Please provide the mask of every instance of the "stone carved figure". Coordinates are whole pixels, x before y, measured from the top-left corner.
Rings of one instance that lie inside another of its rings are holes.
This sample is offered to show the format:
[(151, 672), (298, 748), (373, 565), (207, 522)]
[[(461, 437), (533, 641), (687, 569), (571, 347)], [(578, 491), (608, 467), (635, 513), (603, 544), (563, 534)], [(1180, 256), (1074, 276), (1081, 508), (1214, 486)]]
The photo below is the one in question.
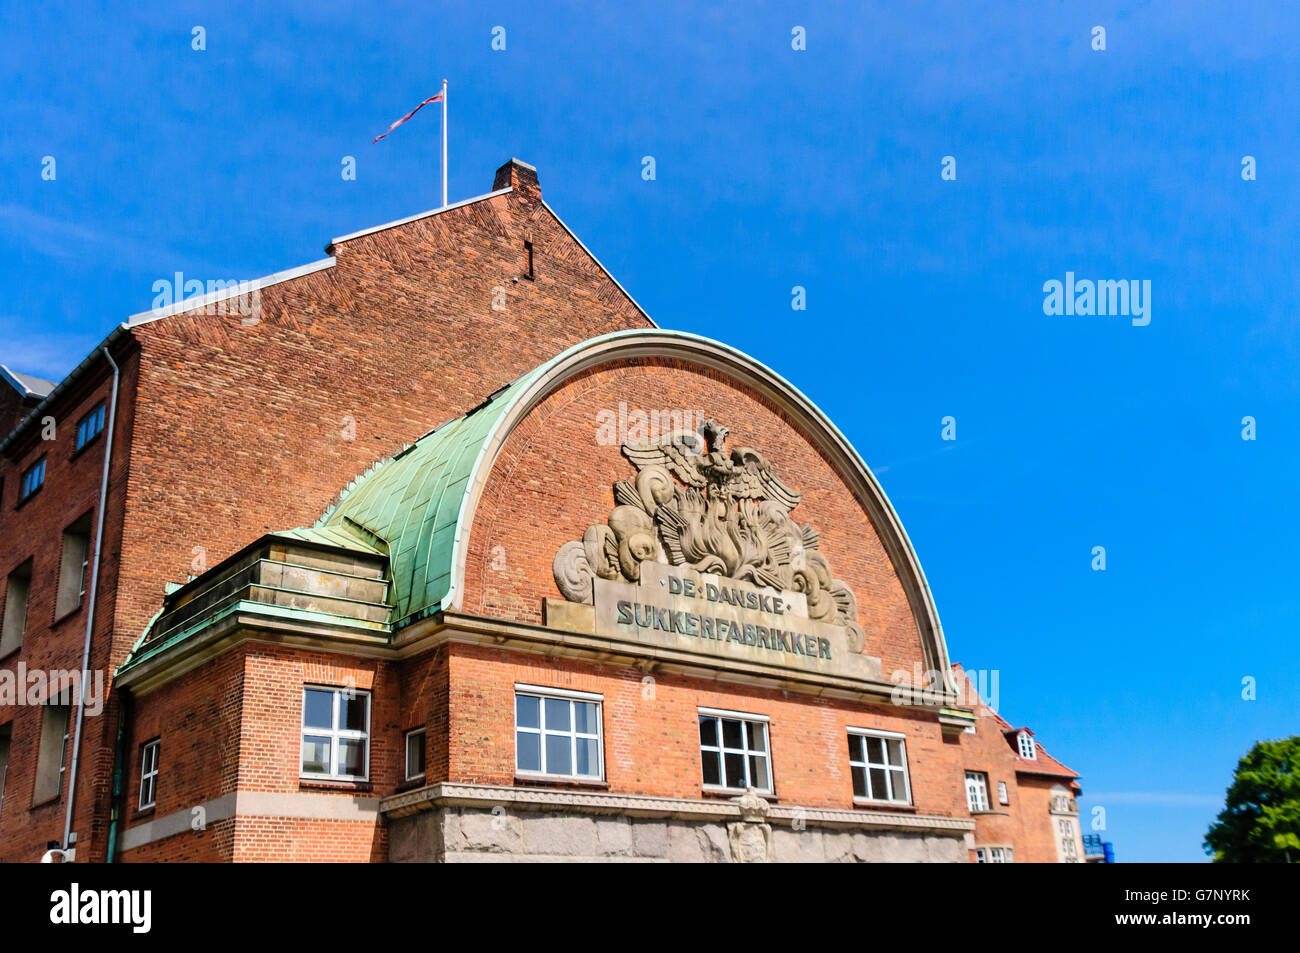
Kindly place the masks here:
[(677, 430), (650, 444), (623, 443), (621, 452), (639, 470), (634, 480), (614, 484), (615, 506), (604, 523), (590, 525), (580, 540), (563, 544), (552, 565), (558, 588), (568, 601), (590, 604), (593, 600), (592, 577), (638, 582), (641, 560), (651, 560), (753, 583), (758, 586), (804, 593), (810, 619), (847, 627), (850, 645), (859, 652), (865, 648), (865, 636), (857, 621), (857, 600), (847, 584), (833, 576), (828, 558), (819, 551), (819, 533), (809, 524), (800, 525), (789, 516), (802, 497), (777, 476), (765, 455), (750, 447), (726, 449), (727, 428), (707, 419), (698, 433)]
[(728, 837), (732, 863), (766, 863), (771, 857), (771, 828), (767, 820), (768, 804), (752, 786), (744, 795), (733, 799), (740, 809), (741, 819), (728, 824)]

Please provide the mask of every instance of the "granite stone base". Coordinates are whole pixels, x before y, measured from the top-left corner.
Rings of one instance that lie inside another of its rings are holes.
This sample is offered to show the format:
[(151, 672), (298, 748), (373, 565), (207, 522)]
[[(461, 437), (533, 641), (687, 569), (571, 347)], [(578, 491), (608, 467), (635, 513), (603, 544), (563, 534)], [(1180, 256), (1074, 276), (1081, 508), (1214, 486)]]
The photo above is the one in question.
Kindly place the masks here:
[(474, 862), (553, 861), (710, 863), (715, 862), (967, 862), (967, 849), (962, 832), (941, 833), (867, 830), (806, 826), (802, 830), (782, 821), (710, 820), (641, 817), (613, 814), (524, 810), (515, 805), (491, 807), (442, 806), (388, 819), (389, 859), (394, 862)]

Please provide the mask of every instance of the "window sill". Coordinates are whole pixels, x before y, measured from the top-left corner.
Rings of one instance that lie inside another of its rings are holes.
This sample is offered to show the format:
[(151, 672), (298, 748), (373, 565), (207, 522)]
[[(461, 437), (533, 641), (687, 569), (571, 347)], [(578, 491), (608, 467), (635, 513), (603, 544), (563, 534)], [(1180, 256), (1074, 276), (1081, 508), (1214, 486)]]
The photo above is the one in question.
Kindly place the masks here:
[(51, 627), (57, 627), (69, 619), (75, 616), (80, 612), (84, 605), (84, 599), (83, 602), (71, 609), (65, 611), (63, 614), (56, 617), (51, 624)]
[(12, 649), (7, 649), (0, 653), (0, 665), (6, 664), (10, 659), (20, 654), (22, 650), (22, 643), (20, 643)]
[(132, 813), (129, 822), (141, 821), (154, 815), (156, 811), (156, 803), (144, 809), (139, 809)]
[(15, 504), (14, 509), (16, 511), (24, 507), (33, 499), (38, 496), (43, 488), (44, 484), (41, 485), (26, 496), (18, 499)]
[(986, 809), (981, 810), (970, 810), (969, 813), (973, 816), (995, 815), (1010, 816), (1010, 811), (1006, 810)]
[(515, 774), (514, 779), (515, 786), (538, 786), (569, 789), (585, 789), (608, 790), (610, 786), (606, 780), (594, 778), (587, 779), (562, 776)]
[[(711, 787), (704, 787), (700, 790), (705, 798), (729, 799), (743, 796), (748, 793), (748, 789)], [(773, 803), (778, 802), (778, 798), (774, 793), (755, 789), (755, 793), (761, 798)]]
[(59, 803), (61, 799), (61, 793), (54, 796), (32, 804), (30, 811), (35, 811), (55, 805)]
[(893, 811), (903, 813), (915, 813), (919, 810), (916, 805), (909, 803), (876, 800), (854, 797), (853, 802), (855, 808)]
[(374, 787), (369, 780), (357, 780), (353, 781), (341, 779), (315, 778), (309, 778), (299, 777), (299, 788), (309, 790), (352, 792), (370, 792)]

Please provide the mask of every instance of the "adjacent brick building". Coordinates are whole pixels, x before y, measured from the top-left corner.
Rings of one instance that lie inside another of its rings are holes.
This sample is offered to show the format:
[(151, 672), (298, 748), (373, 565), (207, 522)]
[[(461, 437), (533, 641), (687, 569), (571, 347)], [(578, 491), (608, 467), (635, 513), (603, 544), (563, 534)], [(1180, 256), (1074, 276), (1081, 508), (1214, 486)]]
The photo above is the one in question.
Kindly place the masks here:
[[(447, 860), (531, 857), (698, 860), (994, 860), (1066, 859), (1051, 813), (1078, 778), (1041, 750), (1015, 763), (1018, 735), (965, 689), (965, 673), (952, 671), (928, 584), (896, 515), (864, 462), (818, 409), (773, 371), (718, 342), (659, 329), (543, 202), (535, 169), (512, 159), (482, 197), (333, 240), (318, 263), (134, 316), (55, 387), (13, 374), (0, 411), (15, 422), (0, 448), (0, 566), (6, 590), (0, 677), (13, 686), (35, 671), (103, 673), (103, 691), (34, 699), (21, 692), (0, 707), (0, 860), (31, 860), (70, 840), (78, 860)], [(966, 778), (981, 771), (1013, 792), (1001, 808), (974, 803)]]

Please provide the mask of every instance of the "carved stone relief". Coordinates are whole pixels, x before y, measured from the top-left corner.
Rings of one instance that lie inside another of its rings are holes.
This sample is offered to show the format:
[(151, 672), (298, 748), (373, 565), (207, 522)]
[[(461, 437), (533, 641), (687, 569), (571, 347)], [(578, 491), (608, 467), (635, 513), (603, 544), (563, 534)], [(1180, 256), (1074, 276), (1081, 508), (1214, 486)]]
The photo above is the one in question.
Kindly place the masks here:
[(614, 484), (615, 506), (604, 523), (590, 525), (581, 539), (565, 543), (557, 553), (552, 566), (557, 587), (569, 602), (593, 603), (593, 578), (639, 583), (642, 561), (659, 562), (748, 582), (758, 587), (799, 592), (806, 596), (809, 619), (846, 628), (850, 648), (857, 653), (865, 649), (865, 634), (857, 622), (857, 600), (846, 582), (834, 578), (828, 558), (819, 549), (819, 532), (810, 524), (799, 525), (790, 516), (802, 496), (779, 479), (766, 457), (753, 448), (726, 449), (727, 429), (708, 419), (701, 428), (702, 434), (679, 430), (652, 444), (623, 443), (622, 454), (638, 468), (635, 479)]

